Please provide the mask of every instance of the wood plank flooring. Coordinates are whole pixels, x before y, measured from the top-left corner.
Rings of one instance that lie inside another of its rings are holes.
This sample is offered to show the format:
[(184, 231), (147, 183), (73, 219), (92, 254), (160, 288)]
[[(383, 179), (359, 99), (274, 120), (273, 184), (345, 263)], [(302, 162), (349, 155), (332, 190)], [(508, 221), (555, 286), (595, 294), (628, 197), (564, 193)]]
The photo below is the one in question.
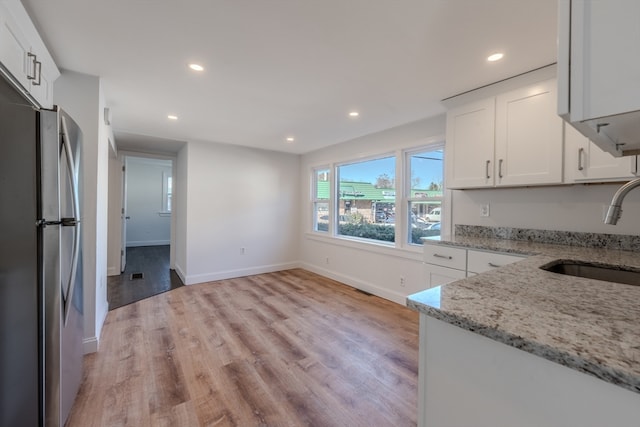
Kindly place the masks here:
[(417, 411), (418, 314), (404, 307), (303, 270), (297, 269), (183, 287), (110, 311), (102, 333), (99, 352), (86, 356), (84, 380), (66, 427), (118, 426), (416, 426)]

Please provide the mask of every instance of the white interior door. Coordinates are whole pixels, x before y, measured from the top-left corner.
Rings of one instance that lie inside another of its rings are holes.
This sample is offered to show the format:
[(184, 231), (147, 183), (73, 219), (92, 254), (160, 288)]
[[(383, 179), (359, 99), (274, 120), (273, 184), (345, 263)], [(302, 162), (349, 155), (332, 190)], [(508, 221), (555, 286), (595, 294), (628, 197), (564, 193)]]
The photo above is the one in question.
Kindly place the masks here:
[(122, 169), (122, 198), (121, 221), (121, 258), (120, 269), (121, 273), (124, 272), (126, 265), (126, 255), (127, 219), (129, 218), (127, 214), (127, 185), (126, 162), (126, 157), (124, 157), (122, 161), (123, 164)]

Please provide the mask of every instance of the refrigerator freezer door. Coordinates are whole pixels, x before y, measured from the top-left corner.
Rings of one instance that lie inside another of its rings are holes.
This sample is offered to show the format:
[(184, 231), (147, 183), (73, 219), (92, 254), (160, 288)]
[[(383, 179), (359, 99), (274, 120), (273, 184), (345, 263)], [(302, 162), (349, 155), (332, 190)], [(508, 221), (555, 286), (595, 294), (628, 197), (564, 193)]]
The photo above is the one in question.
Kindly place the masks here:
[(37, 155), (36, 114), (32, 107), (7, 83), (0, 76), (0, 235), (0, 340), (0, 426), (39, 426), (39, 402), (42, 394), (39, 385), (40, 364), (39, 351), (39, 330), (40, 312), (39, 308), (38, 228), (35, 223), (38, 218), (37, 203)]

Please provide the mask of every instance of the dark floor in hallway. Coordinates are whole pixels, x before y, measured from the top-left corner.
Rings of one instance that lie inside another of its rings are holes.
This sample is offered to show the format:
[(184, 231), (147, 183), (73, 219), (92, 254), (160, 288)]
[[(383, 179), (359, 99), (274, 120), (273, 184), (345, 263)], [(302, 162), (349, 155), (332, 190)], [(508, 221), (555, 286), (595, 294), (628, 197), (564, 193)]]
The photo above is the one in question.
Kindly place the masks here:
[[(108, 277), (107, 290), (107, 297), (109, 304), (109, 310), (111, 310), (184, 285), (174, 270), (170, 270), (170, 245), (160, 246), (133, 247), (127, 248), (127, 261), (125, 270), (121, 275)], [(132, 279), (132, 274), (143, 273), (143, 278)]]

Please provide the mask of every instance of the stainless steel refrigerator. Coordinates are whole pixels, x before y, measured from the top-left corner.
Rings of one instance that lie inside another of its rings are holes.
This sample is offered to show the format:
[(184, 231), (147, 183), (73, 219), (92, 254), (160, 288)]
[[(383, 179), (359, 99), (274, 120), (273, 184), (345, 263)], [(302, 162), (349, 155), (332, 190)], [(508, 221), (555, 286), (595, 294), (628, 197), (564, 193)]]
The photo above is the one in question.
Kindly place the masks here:
[(36, 108), (13, 86), (0, 75), (0, 426), (25, 427), (37, 426), (56, 427), (64, 425), (82, 380), (83, 297), (81, 227), (81, 161), (82, 133), (76, 123), (62, 109), (46, 110)]

